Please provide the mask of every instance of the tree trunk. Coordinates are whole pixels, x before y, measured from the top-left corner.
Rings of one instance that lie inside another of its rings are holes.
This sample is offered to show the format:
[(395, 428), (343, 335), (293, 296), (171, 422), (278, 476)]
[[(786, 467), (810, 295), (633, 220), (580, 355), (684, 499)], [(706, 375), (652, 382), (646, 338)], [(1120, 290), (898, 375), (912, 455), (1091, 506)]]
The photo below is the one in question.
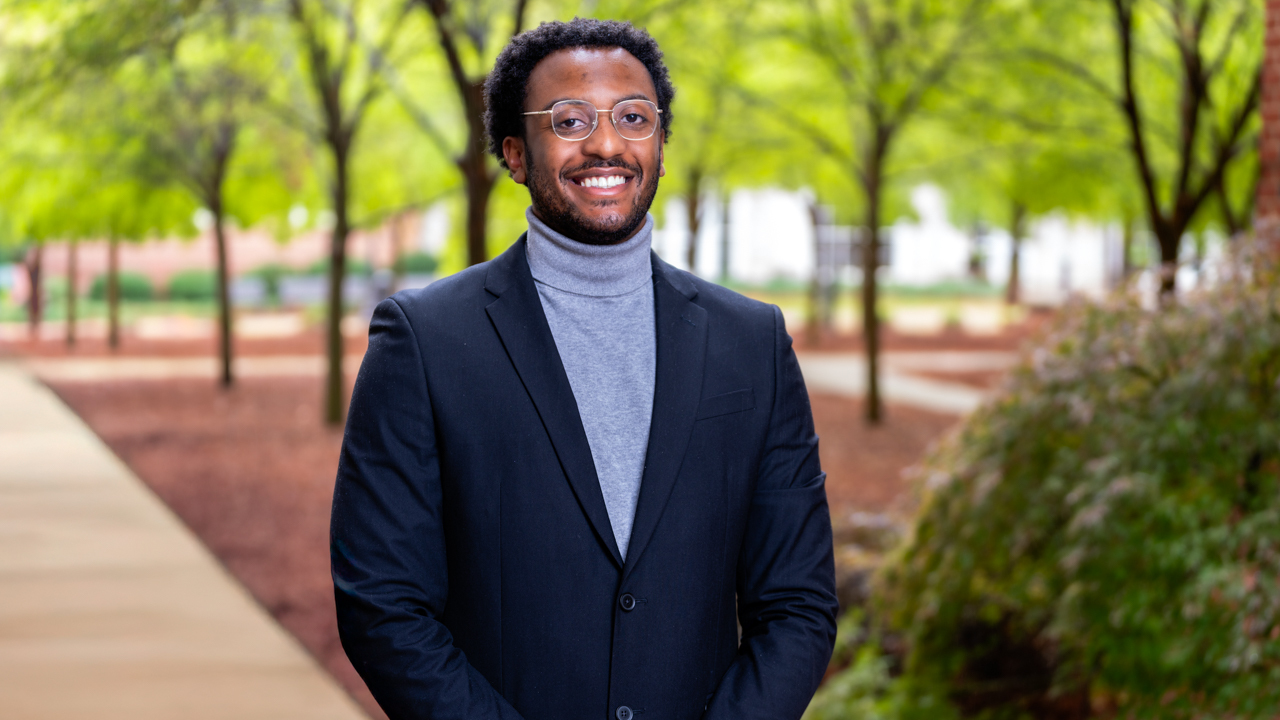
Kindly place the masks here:
[(44, 311), (43, 300), (43, 244), (37, 242), (29, 251), (25, 262), (30, 288), (30, 295), (28, 299), (28, 317), (31, 337), (34, 341), (39, 339), (39, 330)]
[(469, 128), (468, 142), (463, 154), (458, 160), (458, 164), (464, 175), (468, 198), (467, 213), (467, 237), (468, 265), (475, 265), (487, 260), (487, 208), (497, 176), (489, 167), (486, 146), (486, 132), (483, 122), (485, 107), (483, 85), (483, 79), (466, 86), (463, 92)]
[(813, 232), (814, 268), (810, 284), (808, 321), (806, 325), (806, 340), (809, 348), (815, 348), (820, 344), (824, 315), (822, 304), (824, 294), (821, 285), (821, 261), (819, 231), (821, 223), (821, 212), (815, 201), (810, 207), (810, 213)]
[(694, 166), (689, 172), (686, 210), (687, 211), (688, 242), (686, 259), (688, 271), (696, 273), (697, 243), (700, 228), (701, 210), (700, 202), (702, 174), (701, 168)]
[(229, 292), (229, 274), (227, 244), (224, 219), (225, 212), (220, 199), (211, 209), (214, 216), (214, 227), (217, 273), (217, 285), (219, 321), (219, 343), (221, 374), (220, 382), (223, 388), (230, 388), (233, 383), (232, 356), (232, 329), (231, 308)]
[(68, 243), (67, 285), (66, 341), (67, 347), (73, 347), (76, 343), (76, 326), (78, 263), (78, 242), (73, 238)]
[(879, 382), (880, 326), (877, 306), (878, 302), (877, 272), (879, 255), (883, 170), (883, 162), (887, 152), (892, 131), (882, 128), (877, 128), (876, 136), (869, 149), (863, 182), (867, 205), (867, 216), (864, 240), (862, 244), (862, 292), (863, 330), (866, 358), (866, 422), (871, 425), (880, 425), (884, 414)]
[(108, 267), (106, 281), (106, 292), (108, 307), (108, 345), (113, 351), (118, 350), (120, 343), (120, 299), (119, 276), (119, 240), (114, 236), (109, 239), (108, 246)]
[(1133, 260), (1132, 262), (1133, 243), (1135, 235), (1135, 219), (1130, 215), (1126, 215), (1123, 223), (1122, 258), (1122, 279), (1126, 284), (1134, 272)]
[(391, 218), (389, 231), (391, 248), (392, 288), (390, 288), (393, 293), (400, 287), (405, 273), (404, 266), (403, 225), (407, 217), (407, 211), (398, 213)]
[(722, 219), (720, 270), (721, 283), (726, 285), (729, 281), (730, 269), (730, 224), (731, 194), (727, 187), (724, 191)]
[(485, 155), (470, 150), (458, 163), (464, 175), (467, 194), (467, 248), (469, 265), (475, 265), (487, 260), (487, 208), (496, 177), (487, 168)]
[(1020, 301), (1020, 247), (1025, 235), (1026, 208), (1021, 203), (1014, 201), (1012, 209), (1010, 266), (1008, 282), (1006, 289), (1006, 304), (1011, 305), (1017, 305)]
[(333, 199), (335, 214), (335, 225), (331, 235), (327, 332), (327, 370), (324, 420), (327, 424), (336, 426), (342, 423), (344, 412), (344, 383), (343, 364), (344, 346), (341, 327), (344, 308), (343, 283), (345, 276), (346, 239), (349, 232), (348, 201), (348, 157), (345, 147), (334, 148), (335, 174), (333, 190)]
[(1160, 270), (1159, 299), (1161, 305), (1167, 305), (1173, 302), (1176, 294), (1176, 277), (1182, 228), (1174, 228), (1162, 223), (1157, 230), (1157, 240), (1160, 253)]

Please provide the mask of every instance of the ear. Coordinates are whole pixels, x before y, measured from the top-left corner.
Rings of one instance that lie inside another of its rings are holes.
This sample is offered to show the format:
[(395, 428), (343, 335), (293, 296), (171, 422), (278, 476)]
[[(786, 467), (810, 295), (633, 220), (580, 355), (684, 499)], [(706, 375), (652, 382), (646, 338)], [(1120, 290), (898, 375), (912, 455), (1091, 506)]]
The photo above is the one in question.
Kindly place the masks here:
[(665, 176), (664, 154), (665, 136), (665, 131), (661, 135), (658, 146), (659, 152), (659, 160), (658, 177), (662, 177)]
[(511, 178), (518, 184), (526, 184), (527, 176), (525, 157), (526, 147), (523, 139), (511, 136), (506, 136), (503, 141), (502, 148), (504, 158), (509, 169)]

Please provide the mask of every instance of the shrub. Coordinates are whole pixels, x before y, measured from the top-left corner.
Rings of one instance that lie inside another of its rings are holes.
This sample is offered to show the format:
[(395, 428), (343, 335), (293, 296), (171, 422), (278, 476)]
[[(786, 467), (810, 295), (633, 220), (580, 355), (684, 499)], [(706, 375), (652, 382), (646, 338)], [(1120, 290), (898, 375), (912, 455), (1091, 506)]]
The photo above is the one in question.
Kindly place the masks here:
[(1066, 311), (1045, 343), (1011, 378), (1004, 397), (974, 414), (925, 466), (926, 500), (911, 537), (879, 576), (878, 607), (908, 641), (907, 678), (941, 686), (965, 715), (1085, 717), (1093, 712), (1132, 718), (1274, 718), (1280, 703), (1280, 340), (1280, 294), (1229, 279), (1217, 290), (1156, 313), (1127, 300)]
[(421, 252), (402, 255), (395, 263), (394, 271), (401, 274), (434, 274), (438, 268), (438, 261), (436, 257)]
[(217, 298), (217, 276), (215, 271), (205, 270), (188, 270), (177, 273), (171, 277), (168, 287), (168, 296), (170, 300), (181, 301), (210, 301)]
[(251, 270), (247, 275), (261, 278), (264, 285), (267, 301), (271, 304), (278, 304), (280, 300), (279, 293), (280, 278), (293, 272), (291, 268), (277, 263), (268, 263)]
[[(147, 301), (152, 299), (154, 293), (152, 283), (148, 277), (139, 273), (121, 271), (117, 275), (120, 301)], [(107, 277), (104, 273), (94, 278), (89, 291), (89, 297), (93, 300), (102, 301), (106, 299)]]

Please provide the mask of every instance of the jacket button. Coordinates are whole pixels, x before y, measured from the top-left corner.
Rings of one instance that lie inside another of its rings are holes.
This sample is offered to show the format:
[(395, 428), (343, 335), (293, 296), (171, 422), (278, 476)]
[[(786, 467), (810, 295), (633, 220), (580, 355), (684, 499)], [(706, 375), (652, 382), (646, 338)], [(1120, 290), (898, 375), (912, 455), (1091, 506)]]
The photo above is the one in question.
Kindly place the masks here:
[(633, 712), (628, 706), (619, 706), (616, 711), (615, 715), (618, 720), (633, 720)]
[[(624, 593), (619, 599), (620, 606), (625, 611), (630, 612), (636, 607), (636, 599), (630, 593)], [(632, 712), (624, 706), (619, 708), (618, 712), (620, 713), (626, 709), (628, 713)], [(623, 718), (619, 714), (619, 720), (629, 720), (629, 718)]]

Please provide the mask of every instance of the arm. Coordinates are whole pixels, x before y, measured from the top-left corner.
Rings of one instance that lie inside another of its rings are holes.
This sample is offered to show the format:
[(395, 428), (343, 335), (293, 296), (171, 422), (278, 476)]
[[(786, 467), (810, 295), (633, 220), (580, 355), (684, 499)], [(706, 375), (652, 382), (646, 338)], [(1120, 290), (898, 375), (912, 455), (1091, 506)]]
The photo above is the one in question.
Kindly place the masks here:
[(738, 654), (720, 684), (704, 716), (707, 720), (784, 719), (801, 717), (828, 666), (835, 637), (836, 600), (831, 526), (808, 395), (780, 313), (775, 307), (775, 394), (759, 476), (740, 552), (737, 573), (738, 616), (743, 632)]
[(371, 323), (369, 345), (355, 385), (338, 470), (331, 521), (331, 558), (339, 631), (345, 651), (383, 709), (394, 720), (404, 718), (520, 720), (515, 711), (454, 645), (450, 631), (437, 620), (446, 602), (448, 588), (440, 471), (424, 365), (410, 324), (395, 298), (378, 305)]

